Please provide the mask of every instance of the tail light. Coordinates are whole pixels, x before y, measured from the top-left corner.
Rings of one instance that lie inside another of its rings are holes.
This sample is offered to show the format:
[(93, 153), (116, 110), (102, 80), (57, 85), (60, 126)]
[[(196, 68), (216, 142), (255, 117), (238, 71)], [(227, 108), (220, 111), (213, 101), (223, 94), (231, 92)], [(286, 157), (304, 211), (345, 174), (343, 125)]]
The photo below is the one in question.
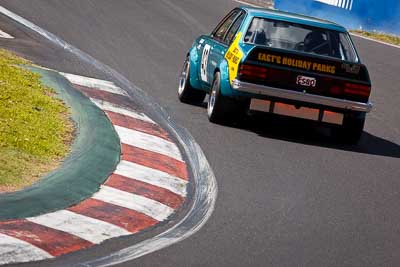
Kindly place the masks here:
[(267, 77), (268, 70), (266, 68), (259, 66), (246, 64), (242, 64), (240, 67), (239, 72), (239, 76), (244, 78), (251, 79), (266, 79)]
[(364, 97), (370, 97), (371, 87), (367, 85), (348, 83), (345, 83), (344, 89), (344, 93), (347, 95), (352, 95)]
[(343, 93), (343, 88), (340, 86), (336, 85), (332, 85), (329, 90), (332, 95), (342, 95)]

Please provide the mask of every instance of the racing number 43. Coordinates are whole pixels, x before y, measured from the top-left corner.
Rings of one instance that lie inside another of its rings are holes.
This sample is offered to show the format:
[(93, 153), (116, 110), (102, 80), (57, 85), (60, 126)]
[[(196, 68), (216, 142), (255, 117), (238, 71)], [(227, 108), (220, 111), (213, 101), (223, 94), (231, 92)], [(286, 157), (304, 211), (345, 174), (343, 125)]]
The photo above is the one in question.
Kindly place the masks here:
[(205, 44), (202, 55), (201, 66), (201, 78), (204, 82), (208, 82), (207, 75), (207, 70), (208, 60), (210, 52), (211, 47), (209, 44)]

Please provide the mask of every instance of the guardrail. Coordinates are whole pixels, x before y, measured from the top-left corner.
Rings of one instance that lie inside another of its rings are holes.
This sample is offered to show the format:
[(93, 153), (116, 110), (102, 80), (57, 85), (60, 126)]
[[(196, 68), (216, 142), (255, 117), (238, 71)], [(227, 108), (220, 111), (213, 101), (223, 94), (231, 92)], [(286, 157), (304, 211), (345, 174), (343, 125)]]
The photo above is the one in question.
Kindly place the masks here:
[(400, 0), (314, 0), (275, 0), (275, 8), (285, 11), (300, 13), (325, 19), (337, 22), (342, 25), (350, 29), (359, 29), (373, 31), (378, 31), (396, 34), (400, 34)]

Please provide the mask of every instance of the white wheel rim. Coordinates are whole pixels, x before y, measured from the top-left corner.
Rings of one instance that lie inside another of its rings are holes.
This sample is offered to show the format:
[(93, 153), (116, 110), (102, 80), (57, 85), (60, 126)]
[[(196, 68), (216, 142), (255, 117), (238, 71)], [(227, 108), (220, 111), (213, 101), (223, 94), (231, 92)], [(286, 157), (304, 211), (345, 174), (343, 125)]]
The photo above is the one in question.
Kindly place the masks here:
[(212, 115), (215, 104), (216, 96), (216, 90), (214, 85), (212, 88), (212, 89), (209, 99), (207, 109), (209, 117), (210, 116)]
[(189, 74), (189, 65), (188, 60), (186, 60), (183, 67), (179, 80), (178, 94), (181, 96), (185, 88), (187, 79)]

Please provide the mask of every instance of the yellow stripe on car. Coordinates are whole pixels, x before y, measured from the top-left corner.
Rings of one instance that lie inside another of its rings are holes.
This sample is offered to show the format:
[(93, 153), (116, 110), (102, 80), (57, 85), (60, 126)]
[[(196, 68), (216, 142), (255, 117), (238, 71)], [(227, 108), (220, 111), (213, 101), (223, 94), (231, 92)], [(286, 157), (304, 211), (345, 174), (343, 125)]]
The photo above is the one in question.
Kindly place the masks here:
[(240, 62), (244, 55), (240, 47), (239, 46), (239, 42), (242, 35), (242, 34), (243, 33), (239, 32), (229, 48), (225, 55), (225, 59), (226, 59), (228, 63), (229, 73), (229, 78), (231, 85), (234, 79), (236, 79), (238, 72), (238, 67)]

